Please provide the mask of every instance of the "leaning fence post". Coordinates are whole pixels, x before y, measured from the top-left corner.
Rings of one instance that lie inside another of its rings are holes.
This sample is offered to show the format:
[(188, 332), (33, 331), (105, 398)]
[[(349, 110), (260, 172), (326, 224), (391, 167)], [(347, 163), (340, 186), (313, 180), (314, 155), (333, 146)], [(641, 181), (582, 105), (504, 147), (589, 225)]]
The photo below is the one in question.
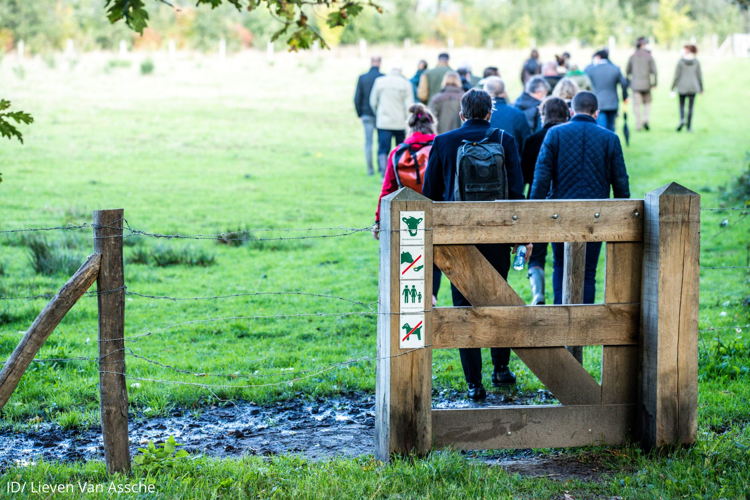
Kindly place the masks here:
[(641, 440), (647, 448), (669, 445), (690, 444), (695, 441), (697, 429), (697, 361), (700, 231), (700, 196), (674, 182), (646, 195), (644, 206), (644, 246), (641, 319), (642, 326), (641, 381), (639, 416)]
[(108, 473), (127, 473), (130, 469), (129, 441), (128, 436), (128, 399), (125, 375), (124, 324), (125, 293), (124, 288), (123, 255), (123, 209), (95, 211), (93, 215), (95, 250), (102, 256), (97, 284), (99, 319), (99, 338), (100, 404), (101, 418), (106, 465)]
[(382, 460), (388, 460), (391, 453), (426, 453), (432, 448), (432, 407), (431, 394), (432, 356), (429, 348), (430, 340), (433, 250), (431, 225), (432, 201), (406, 187), (398, 191), (383, 198), (381, 209), (379, 292), (379, 306), (377, 344), (376, 409), (376, 456)]
[[(583, 293), (585, 276), (586, 246), (586, 242), (564, 242), (564, 260), (563, 291), (562, 304), (583, 304)], [(569, 346), (568, 349), (579, 362), (583, 363), (583, 346)]]

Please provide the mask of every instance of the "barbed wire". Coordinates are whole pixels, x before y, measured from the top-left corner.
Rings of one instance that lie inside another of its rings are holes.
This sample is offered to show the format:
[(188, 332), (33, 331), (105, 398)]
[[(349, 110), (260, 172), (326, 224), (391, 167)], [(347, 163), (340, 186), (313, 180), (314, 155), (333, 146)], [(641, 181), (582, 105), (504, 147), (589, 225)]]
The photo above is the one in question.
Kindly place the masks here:
[(700, 332), (708, 332), (728, 330), (732, 329), (735, 330), (741, 330), (746, 328), (750, 328), (750, 324), (743, 325), (733, 325), (714, 327), (703, 328), (698, 330)]
[(74, 230), (88, 228), (93, 226), (89, 223), (81, 223), (83, 224), (46, 227), (24, 228), (13, 229), (7, 230), (0, 230), (0, 234), (8, 234), (30, 232), (40, 232), (62, 230)]
[(134, 380), (163, 383), (169, 383), (179, 385), (186, 385), (207, 388), (241, 389), (269, 387), (275, 386), (288, 385), (320, 375), (341, 367), (349, 366), (358, 363), (366, 361), (378, 361), (396, 358), (403, 356), (432, 347), (431, 344), (423, 347), (411, 349), (404, 352), (388, 356), (365, 356), (344, 361), (332, 364), (304, 375), (296, 376), (290, 379), (281, 381), (258, 384), (210, 384), (194, 382), (150, 378), (128, 375), (124, 373), (105, 370), (100, 370), (101, 373), (123, 376), (130, 380)]
[(746, 211), (750, 212), (750, 207), (704, 207), (700, 209), (703, 211)]
[[(24, 300), (51, 299), (59, 293), (59, 292), (53, 292), (35, 295), (25, 296), (0, 296), (0, 300)], [(82, 296), (94, 296), (107, 295), (121, 291), (126, 290), (127, 286), (123, 285), (123, 286), (112, 289), (101, 291), (90, 291), (84, 292)]]
[(222, 321), (249, 320), (247, 321), (285, 318), (334, 317), (367, 316), (375, 316), (383, 314), (390, 315), (396, 315), (399, 313), (382, 313), (375, 311), (346, 311), (348, 312), (326, 313), (321, 312), (309, 313), (295, 313), (268, 315), (232, 316), (216, 317), (184, 321), (151, 329), (147, 329), (141, 333), (125, 337), (109, 339), (104, 340), (109, 342), (120, 341), (128, 342), (162, 333), (177, 327), (198, 324), (203, 324)]
[(231, 294), (209, 296), (179, 297), (143, 294), (138, 292), (127, 291), (125, 295), (133, 296), (155, 300), (182, 301), (193, 301), (220, 300), (241, 297), (272, 296), (298, 296), (329, 299), (342, 301), (365, 307), (372, 309), (375, 303), (367, 303), (343, 297), (327, 294), (307, 292), (290, 291), (268, 292), (242, 292)]
[(750, 266), (702, 266), (699, 268), (704, 269), (712, 270), (729, 269), (750, 269)]

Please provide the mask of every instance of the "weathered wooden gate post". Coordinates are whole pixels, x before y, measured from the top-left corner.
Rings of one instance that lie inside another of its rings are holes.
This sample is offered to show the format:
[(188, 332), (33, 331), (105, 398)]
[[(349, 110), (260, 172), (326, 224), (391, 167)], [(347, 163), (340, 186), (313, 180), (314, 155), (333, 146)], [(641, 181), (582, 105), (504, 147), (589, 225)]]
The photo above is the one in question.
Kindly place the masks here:
[(689, 444), (695, 442), (697, 427), (697, 361), (700, 231), (700, 196), (674, 182), (646, 195), (644, 206), (644, 250), (642, 284), (642, 323), (641, 384), (639, 414), (641, 440), (646, 448), (668, 445)]
[(123, 237), (122, 232), (124, 209), (94, 211), (93, 217), (94, 227), (95, 249), (101, 256), (101, 261), (97, 287), (98, 293), (99, 327), (100, 409), (107, 473), (127, 473), (130, 469), (129, 440), (128, 435), (128, 398), (125, 374), (124, 329), (124, 317), (125, 299), (123, 261)]
[[(582, 304), (585, 278), (586, 252), (586, 242), (564, 242), (564, 266), (562, 298), (562, 304)], [(583, 346), (568, 346), (567, 348), (579, 363), (583, 363)]]
[(427, 453), (432, 446), (431, 419), (431, 393), (432, 355), (429, 346), (431, 342), (432, 276), (433, 254), (431, 226), (432, 201), (408, 188), (404, 188), (383, 198), (381, 206), (379, 301), (377, 344), (376, 412), (376, 456), (382, 460), (388, 460), (391, 453)]

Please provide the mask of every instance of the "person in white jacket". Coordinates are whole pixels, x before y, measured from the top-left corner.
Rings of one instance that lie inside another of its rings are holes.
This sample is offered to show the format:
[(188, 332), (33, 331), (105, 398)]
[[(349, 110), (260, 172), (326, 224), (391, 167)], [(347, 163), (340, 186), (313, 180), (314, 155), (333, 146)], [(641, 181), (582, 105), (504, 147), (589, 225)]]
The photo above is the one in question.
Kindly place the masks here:
[(409, 116), (408, 110), (413, 102), (413, 89), (411, 83), (404, 77), (400, 68), (394, 67), (388, 75), (378, 78), (375, 82), (370, 97), (370, 104), (375, 113), (378, 139), (378, 162), (381, 175), (385, 173), (387, 157), (392, 147), (392, 140), (397, 145), (404, 141), (407, 120)]

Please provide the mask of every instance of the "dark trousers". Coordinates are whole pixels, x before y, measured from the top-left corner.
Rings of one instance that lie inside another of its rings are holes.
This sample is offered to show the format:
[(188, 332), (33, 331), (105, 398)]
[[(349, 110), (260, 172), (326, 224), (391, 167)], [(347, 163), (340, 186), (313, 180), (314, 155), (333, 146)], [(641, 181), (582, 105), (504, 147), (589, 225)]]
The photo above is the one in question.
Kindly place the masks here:
[[(679, 94), (679, 100), (680, 124), (686, 124), (688, 130), (691, 130), (695, 97), (695, 94)], [(685, 119), (685, 104), (686, 100), (688, 105), (687, 115), (687, 119)]]
[(530, 269), (533, 267), (538, 267), (544, 270), (546, 261), (546, 257), (548, 252), (548, 242), (534, 242), (533, 245), (531, 256), (528, 263), (528, 268)]
[[(378, 155), (388, 155), (393, 147), (404, 142), (405, 138), (405, 130), (397, 130), (377, 129), (378, 143)], [(395, 146), (391, 145), (393, 140), (395, 140)]]
[(598, 115), (597, 122), (600, 126), (604, 127), (609, 130), (615, 132), (615, 123), (618, 111), (616, 110), (600, 110)]
[[(594, 303), (595, 293), (595, 282), (597, 265), (602, 246), (601, 242), (587, 243), (586, 250), (583, 304), (590, 304)], [(554, 260), (553, 275), (554, 304), (562, 304), (562, 297), (564, 265), (564, 243), (552, 243)]]
[(437, 266), (433, 266), (433, 279), (432, 294), (437, 297), (440, 287), (440, 283), (442, 276), (442, 272)]
[[(483, 245), (476, 245), (479, 250), (495, 269), (500, 273), (503, 278), (507, 278), (510, 265), (510, 245), (485, 244)], [(481, 349), (477, 348), (459, 348), (461, 362), (467, 383), (481, 384), (482, 378), (481, 372), (482, 364)], [(510, 348), (491, 348), (491, 355), (493, 364), (496, 368), (500, 366), (508, 366), (510, 354)], [(451, 284), (452, 297), (454, 306), (471, 306), (470, 302)]]

